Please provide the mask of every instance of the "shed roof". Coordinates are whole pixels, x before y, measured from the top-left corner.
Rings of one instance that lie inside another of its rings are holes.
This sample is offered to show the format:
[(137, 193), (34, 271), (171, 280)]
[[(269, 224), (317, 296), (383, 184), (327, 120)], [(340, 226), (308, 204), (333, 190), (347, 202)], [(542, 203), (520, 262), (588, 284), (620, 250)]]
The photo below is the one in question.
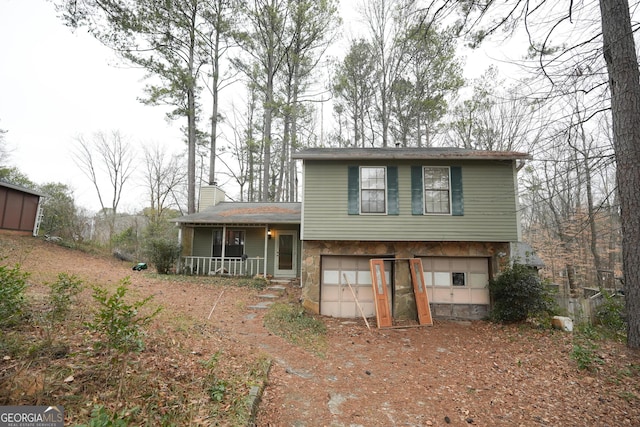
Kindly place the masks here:
[(31, 189), (18, 185), (13, 184), (3, 181), (0, 180), (0, 187), (4, 187), (18, 191), (42, 197), (46, 196), (45, 195), (44, 193)]
[(207, 225), (218, 224), (300, 224), (301, 220), (301, 203), (245, 202), (222, 202), (200, 212), (184, 216), (176, 219), (175, 222), (181, 224)]
[(295, 159), (310, 160), (365, 160), (370, 159), (374, 160), (381, 159), (407, 159), (411, 160), (418, 159), (423, 160), (427, 159), (496, 160), (524, 160), (532, 158), (530, 154), (526, 153), (511, 151), (490, 151), (465, 149), (452, 147), (404, 148), (401, 147), (397, 148), (311, 148), (302, 150), (294, 153), (292, 157)]

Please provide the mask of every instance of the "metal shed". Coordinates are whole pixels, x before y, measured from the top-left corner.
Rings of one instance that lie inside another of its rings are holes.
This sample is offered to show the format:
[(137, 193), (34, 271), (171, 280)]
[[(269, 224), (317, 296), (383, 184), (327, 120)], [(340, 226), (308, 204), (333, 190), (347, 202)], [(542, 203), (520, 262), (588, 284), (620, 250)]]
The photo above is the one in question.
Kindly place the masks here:
[(14, 230), (18, 231), (31, 232), (33, 236), (37, 236), (41, 218), (41, 207), (44, 194), (24, 187), (0, 181), (0, 229)]

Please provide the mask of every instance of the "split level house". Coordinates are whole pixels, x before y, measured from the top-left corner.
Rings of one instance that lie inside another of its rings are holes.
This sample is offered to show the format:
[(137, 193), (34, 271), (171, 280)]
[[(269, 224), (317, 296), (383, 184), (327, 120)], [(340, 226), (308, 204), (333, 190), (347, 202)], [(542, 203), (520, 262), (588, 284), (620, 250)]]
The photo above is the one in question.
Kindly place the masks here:
[(213, 186), (201, 189), (199, 212), (178, 219), (183, 250), (179, 271), (194, 274), (261, 275), (299, 280), (305, 308), (323, 315), (345, 318), (377, 315), (370, 265), (371, 260), (381, 263), (388, 292), (388, 310), (397, 319), (416, 318), (416, 306), (408, 260), (420, 258), (431, 311), (436, 318), (478, 319), (486, 317), (490, 306), (488, 281), (508, 264), (515, 251), (522, 248), (519, 218), (517, 172), (530, 157), (527, 153), (471, 150), (452, 148), (313, 148), (296, 152), (293, 158), (302, 161), (302, 203), (255, 203), (226, 201), (224, 192)]

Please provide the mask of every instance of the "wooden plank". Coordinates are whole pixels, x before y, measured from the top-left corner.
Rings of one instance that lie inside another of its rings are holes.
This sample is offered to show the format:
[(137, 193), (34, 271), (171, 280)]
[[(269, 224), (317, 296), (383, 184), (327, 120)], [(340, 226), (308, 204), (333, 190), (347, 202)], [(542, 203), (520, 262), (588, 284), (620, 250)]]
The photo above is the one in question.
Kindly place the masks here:
[(425, 285), (423, 266), (420, 258), (411, 258), (409, 262), (411, 274), (414, 293), (417, 308), (419, 324), (432, 326), (433, 324), (428, 297)]
[(389, 299), (385, 274), (384, 273), (384, 260), (380, 259), (372, 259), (370, 262), (370, 267), (376, 312), (377, 324), (379, 328), (392, 326), (392, 318), (389, 307)]
[(370, 326), (362, 308), (352, 287), (347, 277), (346, 273), (343, 273), (343, 276), (352, 294), (362, 317), (368, 329), (370, 329)]

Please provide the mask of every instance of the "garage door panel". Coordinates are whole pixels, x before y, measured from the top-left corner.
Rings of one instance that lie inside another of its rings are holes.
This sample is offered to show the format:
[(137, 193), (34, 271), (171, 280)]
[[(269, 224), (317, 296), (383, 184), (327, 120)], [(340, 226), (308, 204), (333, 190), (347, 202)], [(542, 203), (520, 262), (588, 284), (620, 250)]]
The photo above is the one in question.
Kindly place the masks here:
[(471, 289), (471, 303), (476, 304), (487, 304), (487, 306), (490, 302), (490, 299), (488, 290), (484, 289)]
[(370, 300), (368, 301), (373, 301), (374, 299), (374, 295), (372, 287), (368, 286), (366, 287), (359, 287), (357, 290), (357, 295), (359, 300), (365, 301)]
[(336, 270), (325, 270), (323, 273), (323, 283), (327, 284), (336, 285), (340, 284), (341, 283), (340, 276), (340, 272)]
[[(365, 302), (365, 303), (360, 302), (361, 307), (363, 311), (365, 317), (374, 317), (376, 314), (375, 310), (375, 306), (373, 303), (369, 303)], [(359, 312), (356, 317), (360, 317), (360, 316)]]
[(370, 270), (366, 270), (368, 271), (359, 271), (358, 274), (358, 284), (364, 286), (372, 286), (372, 282)]
[[(371, 275), (369, 268), (369, 257), (329, 256), (322, 256), (322, 274), (320, 310), (321, 314), (336, 317), (350, 318), (361, 317), (356, 301), (347, 283), (347, 279), (366, 317), (375, 316), (375, 309)], [(387, 278), (391, 277), (387, 273)]]
[(429, 301), (433, 302), (451, 302), (451, 292), (449, 289), (435, 288), (433, 290), (433, 296), (432, 300)]
[(488, 282), (488, 274), (484, 273), (469, 273), (469, 286), (472, 288), (484, 288), (487, 286)]
[(341, 293), (340, 288), (339, 286), (324, 286), (322, 291), (323, 298), (324, 300), (333, 301), (339, 301)]
[(453, 258), (450, 262), (450, 267), (452, 271), (461, 272), (468, 271), (468, 260), (467, 258), (457, 259)]
[[(489, 304), (489, 294), (487, 286), (489, 279), (489, 258), (453, 257), (423, 257), (422, 260), (426, 286), (430, 302), (435, 303), (476, 304)], [(452, 273), (464, 273), (464, 286), (454, 286)]]
[(451, 276), (449, 272), (434, 272), (434, 285), (437, 286), (447, 287), (451, 285)]
[(472, 272), (477, 272), (482, 273), (487, 271), (488, 267), (488, 260), (485, 258), (469, 258), (468, 261), (469, 267), (469, 271)]

